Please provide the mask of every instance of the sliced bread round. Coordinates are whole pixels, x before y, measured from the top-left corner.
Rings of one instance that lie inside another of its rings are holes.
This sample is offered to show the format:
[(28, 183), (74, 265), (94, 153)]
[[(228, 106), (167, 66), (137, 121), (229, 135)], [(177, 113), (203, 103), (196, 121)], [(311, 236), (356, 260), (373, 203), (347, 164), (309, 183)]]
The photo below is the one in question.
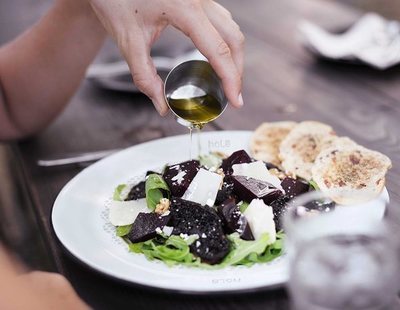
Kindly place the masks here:
[(260, 160), (271, 163), (274, 165), (279, 167), (281, 163), (279, 156), (279, 148), (282, 141), (296, 125), (297, 123), (289, 121), (284, 121), (280, 122), (266, 122), (260, 125), (254, 132), (251, 138), (250, 145), (250, 150), (252, 155), (255, 159)]
[(322, 149), (330, 146), (336, 137), (332, 127), (322, 123), (314, 121), (306, 121), (300, 123), (294, 127), (282, 142), (280, 146), (279, 156), (282, 162), (282, 166), (287, 172), (308, 180), (312, 178), (311, 171), (312, 167), (316, 158)]
[(312, 177), (322, 191), (330, 191), (332, 199), (338, 203), (343, 204), (356, 204), (376, 198), (383, 190), (385, 183), (385, 176), (388, 170), (391, 166), (391, 162), (389, 158), (383, 154), (376, 151), (370, 150), (354, 143), (336, 143), (330, 147), (323, 150), (318, 156), (312, 169)]

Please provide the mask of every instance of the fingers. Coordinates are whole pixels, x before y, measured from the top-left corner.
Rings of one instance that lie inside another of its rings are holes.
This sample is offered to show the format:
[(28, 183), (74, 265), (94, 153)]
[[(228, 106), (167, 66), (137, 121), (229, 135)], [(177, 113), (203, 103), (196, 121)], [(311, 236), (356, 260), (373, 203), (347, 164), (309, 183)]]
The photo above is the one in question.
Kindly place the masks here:
[(245, 38), (238, 25), (233, 19), (229, 11), (219, 4), (211, 0), (205, 8), (206, 13), (214, 26), (228, 45), (231, 51), (233, 59), (235, 63), (241, 77), (243, 73), (244, 53), (244, 44)]
[(168, 108), (164, 98), (163, 82), (159, 76), (150, 55), (148, 44), (145, 43), (143, 36), (138, 36), (134, 37), (131, 37), (119, 45), (129, 66), (132, 75), (133, 81), (140, 91), (147, 95), (152, 101), (159, 114), (163, 116), (167, 114)]
[(188, 35), (199, 50), (208, 60), (222, 81), (225, 93), (230, 103), (236, 107), (240, 107), (243, 105), (243, 101), (241, 97), (241, 76), (233, 59), (231, 50), (228, 44), (227, 44), (202, 10), (192, 10), (192, 12), (183, 16), (180, 16), (173, 25), (181, 30)]
[(59, 274), (39, 271), (34, 271), (19, 277), (19, 278), (23, 283), (28, 285), (28, 289), (36, 296), (41, 296), (42, 305), (39, 309), (73, 309), (86, 310), (90, 308), (82, 301), (66, 278)]

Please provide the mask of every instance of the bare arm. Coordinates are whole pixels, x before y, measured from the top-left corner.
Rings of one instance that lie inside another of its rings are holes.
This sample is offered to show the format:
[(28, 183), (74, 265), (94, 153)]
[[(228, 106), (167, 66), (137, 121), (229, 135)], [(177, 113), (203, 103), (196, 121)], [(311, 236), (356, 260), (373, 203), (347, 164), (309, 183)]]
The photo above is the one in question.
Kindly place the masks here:
[(0, 141), (24, 137), (43, 128), (61, 111), (75, 91), (84, 75), (86, 68), (91, 62), (102, 44), (106, 34), (86, 0), (57, 0), (55, 4), (47, 14), (34, 26), (15, 40), (0, 49)]
[(64, 277), (59, 274), (35, 271), (36, 272), (25, 273), (22, 266), (18, 265), (15, 258), (9, 256), (0, 245), (0, 309), (30, 309), (34, 310), (51, 309), (70, 310), (68, 309), (81, 310), (90, 309), (79, 297), (74, 291), (72, 287)]

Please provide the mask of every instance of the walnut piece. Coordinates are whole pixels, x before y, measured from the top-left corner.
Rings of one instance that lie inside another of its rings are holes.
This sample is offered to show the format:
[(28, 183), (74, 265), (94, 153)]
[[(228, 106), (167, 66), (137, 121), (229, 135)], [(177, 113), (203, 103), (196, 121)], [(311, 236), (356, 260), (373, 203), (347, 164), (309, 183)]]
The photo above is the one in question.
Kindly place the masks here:
[(215, 151), (211, 153), (221, 158), (221, 159), (225, 159), (229, 156), (228, 155), (220, 151)]
[(222, 168), (220, 168), (216, 170), (216, 173), (220, 175), (224, 178), (225, 176), (224, 172)]
[(169, 199), (167, 198), (161, 198), (159, 204), (156, 205), (155, 212), (156, 213), (161, 215), (167, 212), (169, 209), (171, 203)]
[(275, 168), (271, 168), (273, 169), (269, 169), (269, 172), (273, 175), (277, 177), (281, 180), (285, 179), (288, 175), (281, 171)]
[(224, 181), (225, 175), (225, 174), (222, 168), (220, 168), (216, 170), (216, 173), (221, 176), (222, 176), (222, 179), (219, 189), (222, 189)]

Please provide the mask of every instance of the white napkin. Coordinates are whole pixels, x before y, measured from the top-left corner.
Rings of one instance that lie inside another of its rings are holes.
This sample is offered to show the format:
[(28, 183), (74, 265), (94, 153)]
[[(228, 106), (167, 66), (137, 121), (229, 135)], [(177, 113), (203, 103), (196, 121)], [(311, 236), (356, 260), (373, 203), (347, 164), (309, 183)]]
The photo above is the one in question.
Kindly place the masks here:
[(342, 34), (333, 34), (308, 21), (304, 21), (300, 23), (299, 28), (303, 44), (316, 54), (330, 59), (353, 61), (358, 60), (379, 69), (386, 69), (400, 62), (400, 23), (396, 21), (389, 21), (378, 15), (373, 13), (368, 13), (353, 25), (349, 30)]

